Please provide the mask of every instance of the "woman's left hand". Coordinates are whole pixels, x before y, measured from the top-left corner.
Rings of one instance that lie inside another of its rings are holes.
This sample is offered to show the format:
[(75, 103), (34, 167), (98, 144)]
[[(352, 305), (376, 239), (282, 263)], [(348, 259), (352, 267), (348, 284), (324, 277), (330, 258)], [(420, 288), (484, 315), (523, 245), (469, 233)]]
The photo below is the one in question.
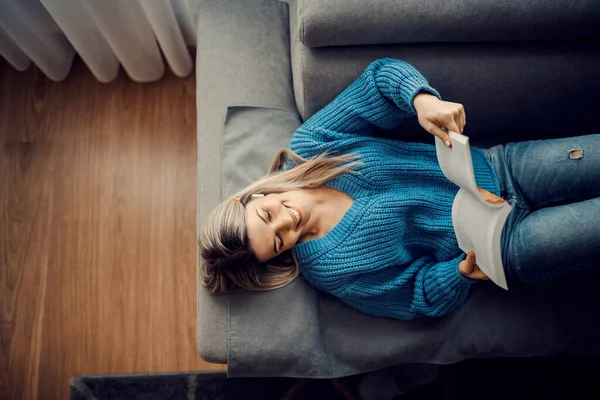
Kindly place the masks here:
[(428, 93), (420, 93), (415, 98), (413, 104), (417, 113), (419, 123), (423, 128), (443, 141), (450, 148), (451, 144), (448, 133), (442, 129), (442, 128), (462, 134), (466, 123), (466, 116), (463, 104), (443, 101)]
[(471, 279), (484, 280), (488, 280), (489, 278), (479, 267), (476, 262), (476, 257), (474, 251), (469, 251), (465, 260), (462, 261), (459, 265), (459, 270), (462, 275)]
[(506, 201), (502, 198), (482, 188), (478, 187), (477, 188), (480, 195), (483, 199), (484, 200), (491, 204), (500, 204)]

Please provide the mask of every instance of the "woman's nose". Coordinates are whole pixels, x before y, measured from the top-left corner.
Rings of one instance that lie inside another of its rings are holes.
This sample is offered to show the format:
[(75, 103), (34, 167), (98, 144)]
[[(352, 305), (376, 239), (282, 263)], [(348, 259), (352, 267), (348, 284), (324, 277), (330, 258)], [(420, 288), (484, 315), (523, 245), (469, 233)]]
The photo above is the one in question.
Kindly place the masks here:
[(283, 206), (281, 206), (277, 215), (275, 222), (275, 227), (279, 230), (287, 230), (292, 228), (294, 224), (293, 218), (291, 216), (290, 212)]

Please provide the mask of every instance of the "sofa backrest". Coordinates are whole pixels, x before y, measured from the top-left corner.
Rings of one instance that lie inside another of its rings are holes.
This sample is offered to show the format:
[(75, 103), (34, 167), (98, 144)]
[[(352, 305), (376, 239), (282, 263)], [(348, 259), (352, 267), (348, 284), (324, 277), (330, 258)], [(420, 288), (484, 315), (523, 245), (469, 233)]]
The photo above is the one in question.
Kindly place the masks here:
[(483, 0), (340, 0), (296, 0), (300, 20), (300, 40), (308, 47), (317, 47), (376, 44), (458, 42), (522, 41), (527, 40), (571, 40), (600, 39), (600, 30), (596, 27), (600, 16), (600, 5), (597, 0), (533, 0), (511, 1)]
[[(449, 30), (445, 43), (436, 35), (445, 30), (438, 27), (445, 12), (440, 2), (394, 1), (359, 2), (353, 0), (336, 10), (333, 6), (337, 1), (298, 0), (290, 3), (290, 24), (292, 67), (296, 102), (301, 115), (305, 120), (322, 108), (359, 76), (369, 63), (378, 58), (389, 57), (401, 59), (414, 65), (441, 94), (445, 100), (461, 103), (465, 106), (468, 122), (465, 133), (471, 136), (474, 145), (487, 146), (511, 140), (563, 136), (600, 132), (600, 121), (595, 115), (600, 104), (597, 94), (600, 87), (597, 70), (600, 63), (600, 32), (590, 29), (592, 22), (600, 23), (600, 8), (595, 1), (555, 2), (522, 2), (542, 13), (518, 31), (518, 26), (506, 25), (503, 31), (500, 17), (493, 19), (490, 15), (498, 16), (505, 2), (478, 2), (461, 23), (464, 29)], [(429, 140), (415, 120), (411, 119), (402, 124), (395, 137), (405, 140)], [(402, 37), (401, 43), (342, 46), (332, 44), (384, 41), (394, 37), (391, 33), (385, 38), (378, 36), (387, 25), (397, 38)], [(368, 19), (372, 25), (368, 26), (359, 13), (380, 3), (396, 4), (379, 13), (377, 19)], [(503, 10), (504, 19), (512, 21), (523, 17), (526, 8), (511, 2)], [(565, 5), (566, 22), (558, 29), (550, 29), (551, 24), (558, 16), (555, 6), (559, 3)], [(394, 18), (402, 13), (402, 21), (413, 21), (416, 31), (410, 31), (409, 26), (390, 28)], [(489, 32), (477, 17), (479, 12), (490, 17)], [(334, 32), (343, 19), (346, 36)], [(499, 39), (502, 34), (511, 41), (483, 41), (483, 37)], [(443, 9), (423, 14), (434, 3)], [(581, 29), (571, 29), (576, 22), (581, 22)], [(420, 28), (424, 36), (414, 36)], [(543, 4), (547, 4), (548, 12), (543, 13)], [(329, 45), (325, 47), (308, 47), (305, 43), (315, 46)], [(465, 5), (468, 1), (450, 2)], [(431, 25), (432, 32), (422, 30)], [(437, 42), (422, 41), (423, 37)], [(579, 34), (587, 39), (575, 39)], [(467, 38), (462, 32), (471, 32)], [(553, 40), (530, 40), (542, 38)]]

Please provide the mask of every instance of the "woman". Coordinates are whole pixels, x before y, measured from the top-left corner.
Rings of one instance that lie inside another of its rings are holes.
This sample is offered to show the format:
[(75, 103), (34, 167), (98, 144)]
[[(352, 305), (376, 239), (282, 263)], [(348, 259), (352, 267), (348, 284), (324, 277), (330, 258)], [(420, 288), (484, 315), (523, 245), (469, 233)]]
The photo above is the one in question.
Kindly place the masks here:
[[(445, 178), (438, 165), (435, 146), (371, 137), (375, 131), (393, 129), (404, 119), (416, 114), (422, 127), (450, 145), (446, 129), (462, 133), (467, 121), (463, 105), (444, 101), (420, 73), (407, 63), (389, 58), (373, 62), (359, 78), (330, 104), (307, 121), (294, 133), (289, 150), (282, 150), (275, 159), (268, 175), (225, 201), (212, 212), (203, 226), (199, 239), (203, 282), (211, 293), (236, 289), (269, 290), (287, 285), (301, 273), (310, 284), (367, 313), (401, 319), (411, 319), (421, 316), (440, 317), (464, 302), (472, 285), (488, 278), (478, 267), (473, 252), (465, 256), (458, 247), (451, 219), (452, 204), (458, 188)], [(485, 150), (471, 148), (477, 185), (489, 201), (509, 201), (513, 210), (504, 228), (502, 240), (503, 262), (509, 283), (543, 281), (594, 265), (598, 255), (600, 196), (600, 135), (508, 144)]]

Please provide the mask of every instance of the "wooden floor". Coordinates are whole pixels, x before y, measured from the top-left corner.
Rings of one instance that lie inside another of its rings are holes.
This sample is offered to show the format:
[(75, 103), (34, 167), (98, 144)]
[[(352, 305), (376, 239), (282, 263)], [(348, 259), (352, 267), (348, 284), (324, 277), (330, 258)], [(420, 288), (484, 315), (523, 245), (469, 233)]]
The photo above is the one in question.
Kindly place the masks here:
[(71, 74), (61, 83), (51, 82), (35, 68), (19, 73), (0, 60), (0, 298), (0, 399), (68, 399), (69, 379), (74, 374), (105, 374), (192, 371), (225, 368), (201, 361), (196, 352), (195, 337), (196, 308), (195, 279), (196, 118), (194, 76), (182, 79), (169, 74), (159, 83), (138, 84), (129, 80), (123, 72), (115, 82), (107, 84), (98, 83), (80, 60), (76, 60)]

